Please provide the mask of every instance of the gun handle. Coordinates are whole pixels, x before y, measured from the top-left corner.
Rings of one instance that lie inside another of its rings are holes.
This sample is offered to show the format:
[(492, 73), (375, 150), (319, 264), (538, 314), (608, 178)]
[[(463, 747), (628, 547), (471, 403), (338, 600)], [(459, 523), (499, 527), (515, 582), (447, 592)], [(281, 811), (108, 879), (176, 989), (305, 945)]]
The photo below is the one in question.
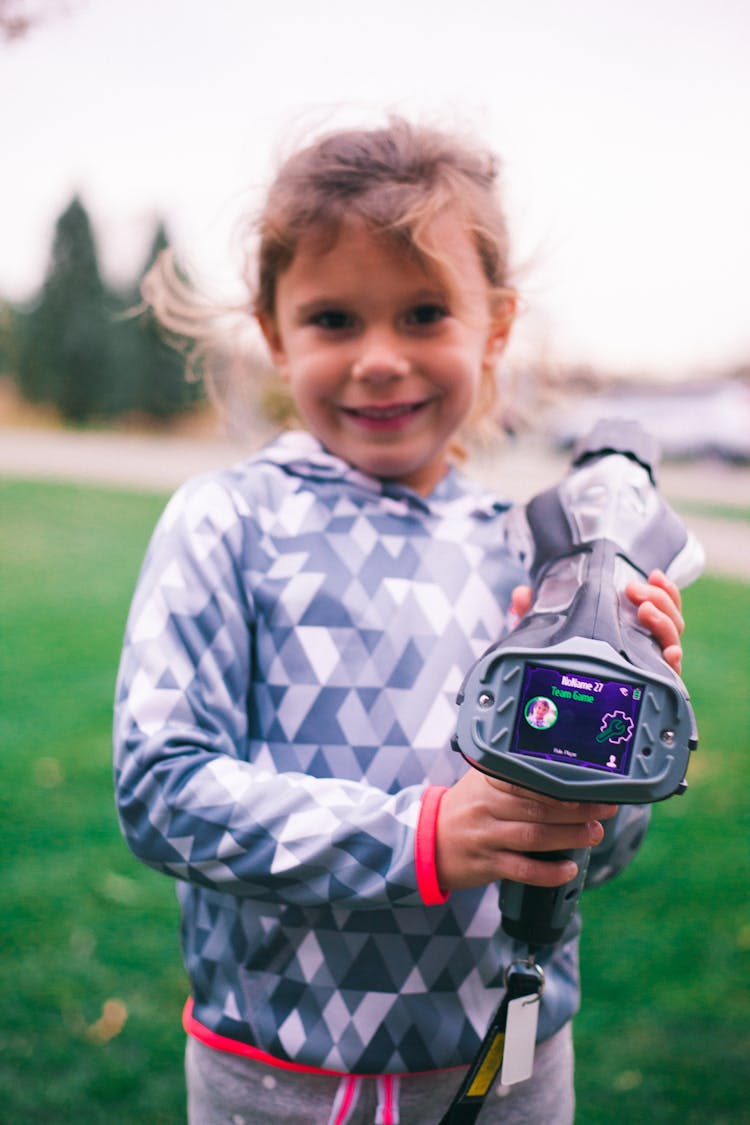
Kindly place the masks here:
[(555, 944), (560, 939), (573, 917), (583, 888), (591, 852), (590, 848), (565, 851), (534, 853), (535, 858), (549, 860), (572, 859), (578, 866), (578, 872), (571, 882), (552, 888), (531, 886), (508, 880), (502, 881), (500, 889), (500, 903), (502, 915), (502, 928), (507, 934), (534, 949)]

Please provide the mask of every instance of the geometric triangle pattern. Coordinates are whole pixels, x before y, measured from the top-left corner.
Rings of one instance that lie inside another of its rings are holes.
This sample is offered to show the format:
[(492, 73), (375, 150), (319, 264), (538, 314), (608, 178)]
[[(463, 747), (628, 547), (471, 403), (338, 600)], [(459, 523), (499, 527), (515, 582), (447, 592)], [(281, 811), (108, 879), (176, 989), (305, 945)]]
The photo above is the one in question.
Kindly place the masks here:
[[(114, 743), (118, 809), (125, 837), (139, 859), (178, 879), (184, 957), (192, 985), (195, 1018), (215, 1032), (294, 1063), (349, 1073), (411, 1072), (470, 1062), (502, 992), (502, 973), (514, 950), (501, 931), (497, 887), (452, 893), (445, 904), (426, 907), (417, 890), (413, 838), (426, 784), (451, 785), (467, 767), (449, 747), (456, 719), (456, 694), (471, 664), (507, 630), (511, 588), (527, 578), (522, 558), (513, 558), (507, 540), (506, 507), (452, 471), (426, 499), (401, 486), (369, 478), (328, 453), (310, 435), (293, 432), (234, 468), (195, 478), (171, 499), (149, 546), (132, 604), (118, 678)], [(575, 939), (548, 957), (539, 1036), (545, 1039), (570, 1018), (578, 1001)]]

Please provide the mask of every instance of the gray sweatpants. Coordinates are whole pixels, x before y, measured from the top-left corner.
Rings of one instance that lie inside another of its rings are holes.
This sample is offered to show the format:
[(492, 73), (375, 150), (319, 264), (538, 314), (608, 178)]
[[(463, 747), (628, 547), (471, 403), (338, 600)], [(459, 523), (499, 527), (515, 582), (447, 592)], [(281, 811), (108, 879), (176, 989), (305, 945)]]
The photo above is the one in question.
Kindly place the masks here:
[[(288, 1071), (210, 1048), (189, 1037), (186, 1054), (189, 1125), (369, 1125), (392, 1122), (396, 1125), (438, 1125), (466, 1072), (460, 1069), (389, 1079), (350, 1079)], [(480, 1115), (478, 1125), (572, 1125), (574, 1115), (572, 1026), (568, 1025), (537, 1048), (533, 1077), (512, 1087), (497, 1086), (490, 1092)]]

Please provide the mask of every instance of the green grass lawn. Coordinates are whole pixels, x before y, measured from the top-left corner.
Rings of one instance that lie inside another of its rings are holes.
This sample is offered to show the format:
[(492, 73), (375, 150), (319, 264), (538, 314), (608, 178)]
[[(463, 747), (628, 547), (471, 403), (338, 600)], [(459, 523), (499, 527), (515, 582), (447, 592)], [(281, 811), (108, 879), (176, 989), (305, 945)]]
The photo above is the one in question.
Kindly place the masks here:
[[(121, 839), (113, 807), (110, 748), (111, 700), (125, 617), (144, 547), (164, 497), (44, 484), (0, 482), (1, 573), (0, 596), (0, 821), (5, 857), (0, 895), (0, 1122), (87, 1125), (176, 1125), (184, 1121), (180, 1012), (187, 990), (177, 948), (177, 912), (171, 883), (132, 860)], [(639, 857), (620, 879), (584, 896), (583, 1009), (576, 1022), (578, 1122), (587, 1125), (649, 1121), (717, 1125), (747, 1121), (750, 1045), (750, 947), (747, 767), (750, 732), (747, 708), (749, 585), (710, 578), (686, 591), (686, 672), (699, 720), (702, 745), (691, 766), (689, 793), (655, 808), (650, 834)]]

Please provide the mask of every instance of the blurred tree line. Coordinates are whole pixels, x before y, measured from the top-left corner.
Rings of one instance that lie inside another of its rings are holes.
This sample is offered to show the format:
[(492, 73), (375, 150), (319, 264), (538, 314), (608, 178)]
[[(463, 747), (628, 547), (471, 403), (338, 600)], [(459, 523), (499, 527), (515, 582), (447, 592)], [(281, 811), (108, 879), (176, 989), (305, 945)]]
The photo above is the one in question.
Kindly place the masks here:
[(150, 311), (138, 311), (140, 304), (140, 282), (160, 252), (170, 244), (163, 223), (157, 225), (148, 254), (133, 284), (120, 291), (109, 287), (101, 277), (95, 240), (89, 217), (79, 197), (74, 198), (56, 221), (48, 269), (40, 292), (24, 307), (0, 305), (0, 370), (11, 372), (23, 397), (31, 403), (53, 405), (65, 420), (76, 423), (140, 414), (163, 422), (192, 407), (203, 394), (199, 385), (185, 379), (183, 358), (164, 340)]

